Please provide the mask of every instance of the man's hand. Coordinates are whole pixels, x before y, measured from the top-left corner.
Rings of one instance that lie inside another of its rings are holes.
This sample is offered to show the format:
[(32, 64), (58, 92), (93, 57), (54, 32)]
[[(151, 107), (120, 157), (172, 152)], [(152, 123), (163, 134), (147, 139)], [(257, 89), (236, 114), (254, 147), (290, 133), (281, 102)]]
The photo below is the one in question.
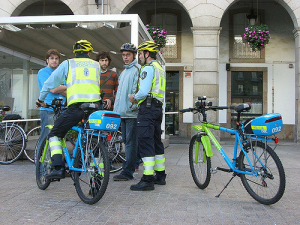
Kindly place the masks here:
[(42, 103), (39, 99), (37, 100), (36, 101), (36, 108), (40, 108), (41, 106), (45, 108), (46, 106), (45, 102), (43, 100)]
[(137, 103), (137, 102), (134, 98), (134, 94), (129, 94), (128, 97), (131, 103)]
[(111, 108), (111, 100), (109, 99), (105, 99), (107, 100), (103, 100), (103, 102), (106, 102), (106, 107), (104, 108), (109, 109)]

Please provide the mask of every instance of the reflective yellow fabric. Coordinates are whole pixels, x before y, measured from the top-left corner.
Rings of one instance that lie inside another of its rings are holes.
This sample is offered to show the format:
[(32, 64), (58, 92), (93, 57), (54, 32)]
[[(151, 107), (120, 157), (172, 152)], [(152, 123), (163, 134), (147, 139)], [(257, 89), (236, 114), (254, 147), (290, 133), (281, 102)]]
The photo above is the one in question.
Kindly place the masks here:
[(155, 155), (155, 163), (154, 170), (157, 171), (164, 171), (165, 169), (165, 158), (164, 154), (160, 155)]
[[(166, 76), (165, 72), (158, 62), (156, 61), (152, 61), (150, 65), (148, 64), (144, 66), (153, 66), (155, 72), (154, 77), (152, 81), (150, 92), (155, 98), (163, 103), (164, 103), (164, 99), (166, 86)], [(146, 98), (141, 100), (138, 103), (138, 105), (142, 103)], [(142, 72), (144, 65), (141, 69)]]
[(146, 157), (142, 158), (143, 162), (144, 170), (143, 174), (146, 175), (153, 175), (154, 173), (155, 158), (153, 157)]
[(99, 75), (100, 67), (99, 63), (91, 59), (87, 58), (75, 58), (69, 60), (69, 70), (67, 78), (67, 98), (68, 106), (74, 103), (81, 102), (95, 102), (100, 100), (100, 79)]
[(49, 145), (51, 153), (51, 158), (54, 155), (58, 154), (62, 154), (62, 148), (61, 139), (56, 136), (49, 138)]

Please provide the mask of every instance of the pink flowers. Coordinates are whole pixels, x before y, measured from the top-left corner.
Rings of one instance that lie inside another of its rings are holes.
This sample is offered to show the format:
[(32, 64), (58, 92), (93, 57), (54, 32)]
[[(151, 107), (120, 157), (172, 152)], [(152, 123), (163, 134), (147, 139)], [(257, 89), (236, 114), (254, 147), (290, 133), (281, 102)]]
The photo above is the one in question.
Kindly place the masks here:
[(154, 27), (150, 25), (152, 24), (146, 24), (146, 27), (150, 35), (153, 39), (154, 42), (158, 45), (160, 49), (164, 47), (167, 41), (167, 32), (166, 30), (160, 27)]
[(262, 49), (266, 46), (265, 45), (269, 43), (269, 39), (271, 38), (269, 34), (268, 26), (264, 24), (262, 24), (258, 26), (253, 26), (251, 25), (245, 28), (244, 39), (248, 42), (250, 46), (253, 51), (265, 51)]

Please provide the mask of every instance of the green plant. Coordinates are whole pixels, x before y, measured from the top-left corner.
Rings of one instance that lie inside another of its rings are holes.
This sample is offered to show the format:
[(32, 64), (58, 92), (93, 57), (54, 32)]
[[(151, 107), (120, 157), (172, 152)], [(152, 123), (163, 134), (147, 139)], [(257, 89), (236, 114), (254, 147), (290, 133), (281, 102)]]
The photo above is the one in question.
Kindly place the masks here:
[(165, 47), (167, 40), (167, 31), (161, 27), (157, 27), (153, 26), (150, 24), (146, 24), (146, 27), (149, 33), (153, 40), (158, 46), (160, 49), (164, 47)]
[(270, 36), (268, 26), (264, 24), (262, 24), (258, 26), (251, 25), (245, 28), (244, 39), (248, 42), (250, 46), (253, 51), (264, 51), (264, 49), (265, 45), (269, 43)]

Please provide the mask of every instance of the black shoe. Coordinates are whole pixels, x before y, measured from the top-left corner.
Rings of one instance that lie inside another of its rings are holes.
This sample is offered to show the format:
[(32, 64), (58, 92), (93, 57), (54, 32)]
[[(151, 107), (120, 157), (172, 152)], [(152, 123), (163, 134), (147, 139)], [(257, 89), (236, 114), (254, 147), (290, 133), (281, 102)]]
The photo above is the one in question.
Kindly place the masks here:
[(156, 175), (155, 174), (153, 183), (159, 185), (166, 185), (165, 177), (159, 177)]
[(154, 186), (153, 182), (149, 182), (141, 181), (139, 183), (135, 185), (131, 185), (130, 189), (134, 191), (143, 191), (154, 190)]
[(126, 177), (121, 174), (117, 175), (116, 174), (113, 178), (114, 181), (126, 181), (130, 180), (130, 179)]
[(49, 180), (57, 179), (61, 179), (65, 178), (65, 172), (64, 168), (61, 168), (57, 170), (55, 169), (49, 174), (44, 177)]

